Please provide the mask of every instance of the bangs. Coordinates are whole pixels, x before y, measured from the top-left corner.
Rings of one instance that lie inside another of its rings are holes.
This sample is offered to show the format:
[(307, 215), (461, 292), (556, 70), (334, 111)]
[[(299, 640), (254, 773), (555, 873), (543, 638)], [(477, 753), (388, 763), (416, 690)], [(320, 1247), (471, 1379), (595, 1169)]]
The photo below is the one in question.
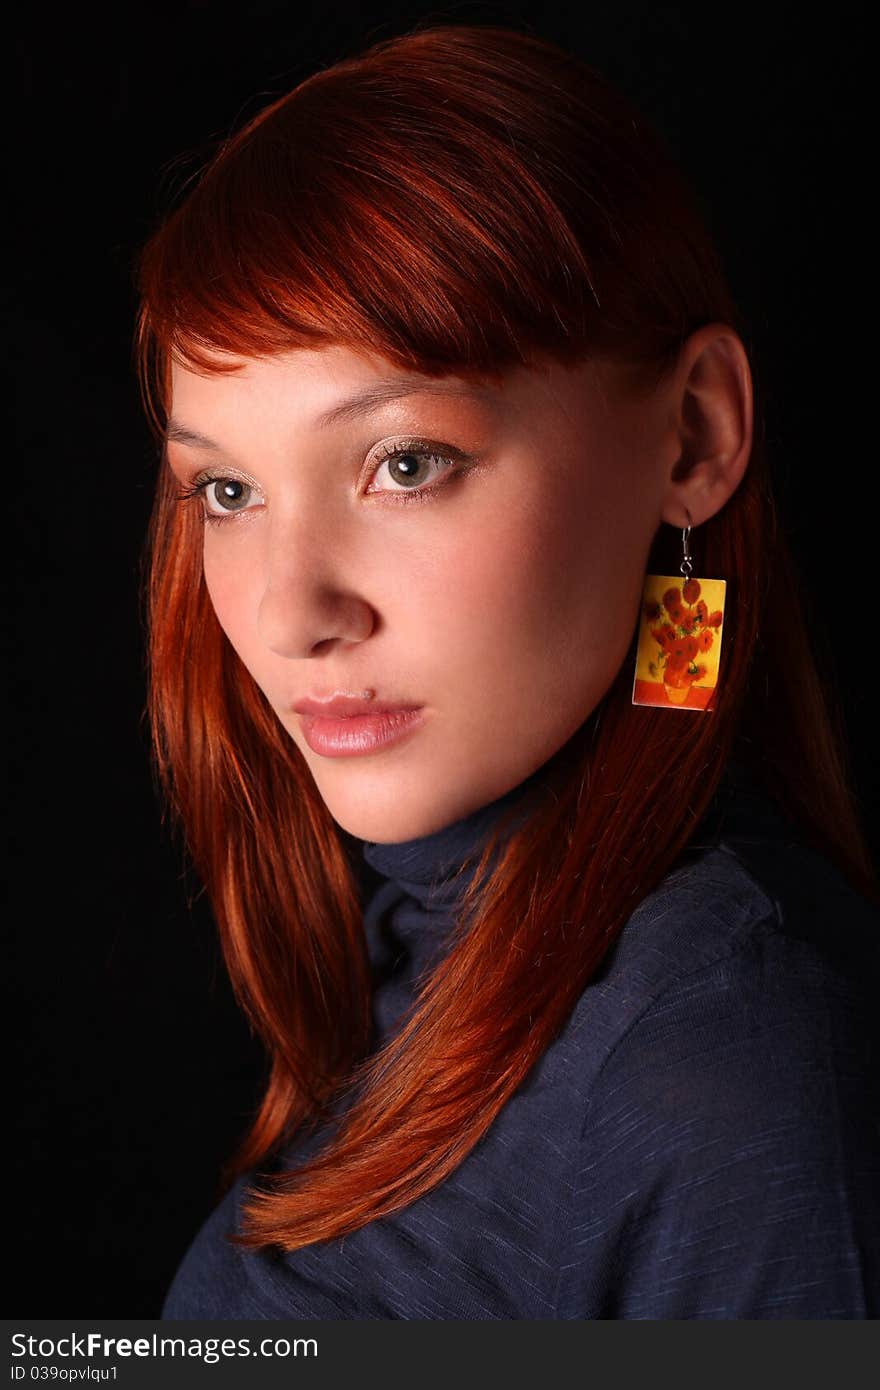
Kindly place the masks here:
[(694, 315), (685, 302), (683, 267), (701, 241), (687, 224), (686, 195), (662, 146), (638, 122), (629, 103), (585, 63), (511, 30), (450, 26), (382, 41), (365, 54), (315, 74), (262, 111), (219, 148), (195, 186), (144, 247), (137, 268), (140, 303), (136, 351), (144, 401), (155, 424), (167, 398), (170, 360), (209, 373), (235, 370), (241, 359), (334, 344), (384, 359), (406, 372), (495, 380), (509, 367), (530, 365), (544, 357), (571, 364), (594, 354), (652, 364), (675, 352)]
[(376, 47), (371, 57), (317, 74), (267, 108), (220, 148), (189, 195), (143, 250), (138, 264), (141, 350), (209, 372), (234, 369), (232, 359), (335, 344), (384, 357), (405, 371), (490, 378), (512, 365), (528, 365), (543, 353), (574, 359), (583, 353), (598, 302), (578, 239), (545, 178), (533, 131), (517, 140), (516, 124), (535, 125), (523, 93), (486, 93), (485, 72), (467, 71), (478, 59), (463, 40), (454, 55), (435, 42), (414, 55), (411, 35), (406, 59), (396, 57), (394, 40)]

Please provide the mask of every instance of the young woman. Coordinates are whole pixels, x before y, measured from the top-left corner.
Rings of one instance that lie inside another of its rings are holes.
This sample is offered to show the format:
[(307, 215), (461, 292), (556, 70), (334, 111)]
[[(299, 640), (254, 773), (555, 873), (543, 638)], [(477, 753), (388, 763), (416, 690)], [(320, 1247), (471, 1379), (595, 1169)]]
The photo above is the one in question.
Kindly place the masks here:
[(656, 133), (595, 70), (549, 43), (504, 28), (443, 25), (418, 29), (311, 76), (228, 140), (141, 253), (138, 360), (146, 407), (164, 447), (149, 548), (150, 709), (159, 772), (213, 906), (233, 984), (272, 1061), (265, 1097), (228, 1171), (226, 1196), (193, 1240), (166, 1298), (165, 1318), (865, 1318), (880, 1313), (876, 1060), (868, 1019), (877, 988), (878, 891), (854, 810), (839, 719), (814, 666), (794, 569), (775, 515), (748, 335), (687, 185)]

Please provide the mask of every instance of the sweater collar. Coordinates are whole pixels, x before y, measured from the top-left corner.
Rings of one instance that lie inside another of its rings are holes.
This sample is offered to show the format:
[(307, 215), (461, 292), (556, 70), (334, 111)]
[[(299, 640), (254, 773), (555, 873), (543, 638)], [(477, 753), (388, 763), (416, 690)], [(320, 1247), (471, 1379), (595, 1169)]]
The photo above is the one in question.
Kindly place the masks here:
[(442, 828), (427, 835), (393, 843), (363, 842), (363, 857), (374, 870), (393, 881), (409, 896), (425, 907), (449, 907), (464, 889), (471, 875), (466, 871), (457, 876), (465, 861), (469, 861), (472, 874), (484, 844), (497, 819), (511, 807), (522, 803), (515, 823), (519, 824), (531, 808), (533, 795), (539, 790), (550, 763), (543, 765), (509, 791)]
[[(555, 756), (502, 796), (428, 835), (391, 843), (363, 841), (363, 857), (370, 866), (425, 908), (449, 909), (465, 889), (485, 841), (498, 817), (514, 804), (521, 804), (514, 825), (519, 824), (529, 813), (551, 769), (557, 764)], [(760, 838), (791, 828), (739, 759), (731, 757), (712, 803), (693, 836), (690, 849), (705, 848), (719, 839)], [(467, 858), (471, 869), (458, 874)]]

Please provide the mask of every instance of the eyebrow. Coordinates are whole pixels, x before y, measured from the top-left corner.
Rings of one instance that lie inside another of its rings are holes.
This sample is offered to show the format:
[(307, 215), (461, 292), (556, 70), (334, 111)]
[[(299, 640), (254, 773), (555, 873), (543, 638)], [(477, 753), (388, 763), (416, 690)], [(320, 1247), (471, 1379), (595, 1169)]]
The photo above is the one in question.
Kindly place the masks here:
[[(430, 394), (453, 397), (472, 396), (488, 401), (491, 388), (467, 384), (412, 382), (401, 382), (398, 378), (379, 381), (359, 391), (321, 414), (313, 423), (317, 429), (359, 418), (381, 404), (415, 394)], [(175, 441), (206, 450), (222, 453), (222, 447), (213, 440), (172, 418), (168, 422), (165, 434), (166, 441)]]

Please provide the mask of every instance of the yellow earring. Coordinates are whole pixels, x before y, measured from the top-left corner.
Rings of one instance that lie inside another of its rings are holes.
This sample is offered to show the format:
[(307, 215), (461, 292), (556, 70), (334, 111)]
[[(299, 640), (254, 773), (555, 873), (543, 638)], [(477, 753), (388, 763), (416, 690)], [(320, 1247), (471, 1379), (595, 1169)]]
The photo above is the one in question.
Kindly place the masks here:
[(688, 510), (688, 525), (682, 529), (683, 558), (680, 567), (681, 576), (646, 574), (642, 593), (632, 695), (632, 704), (704, 711), (713, 710), (717, 686), (726, 594), (726, 580), (693, 577), (688, 541), (691, 528), (691, 517)]

